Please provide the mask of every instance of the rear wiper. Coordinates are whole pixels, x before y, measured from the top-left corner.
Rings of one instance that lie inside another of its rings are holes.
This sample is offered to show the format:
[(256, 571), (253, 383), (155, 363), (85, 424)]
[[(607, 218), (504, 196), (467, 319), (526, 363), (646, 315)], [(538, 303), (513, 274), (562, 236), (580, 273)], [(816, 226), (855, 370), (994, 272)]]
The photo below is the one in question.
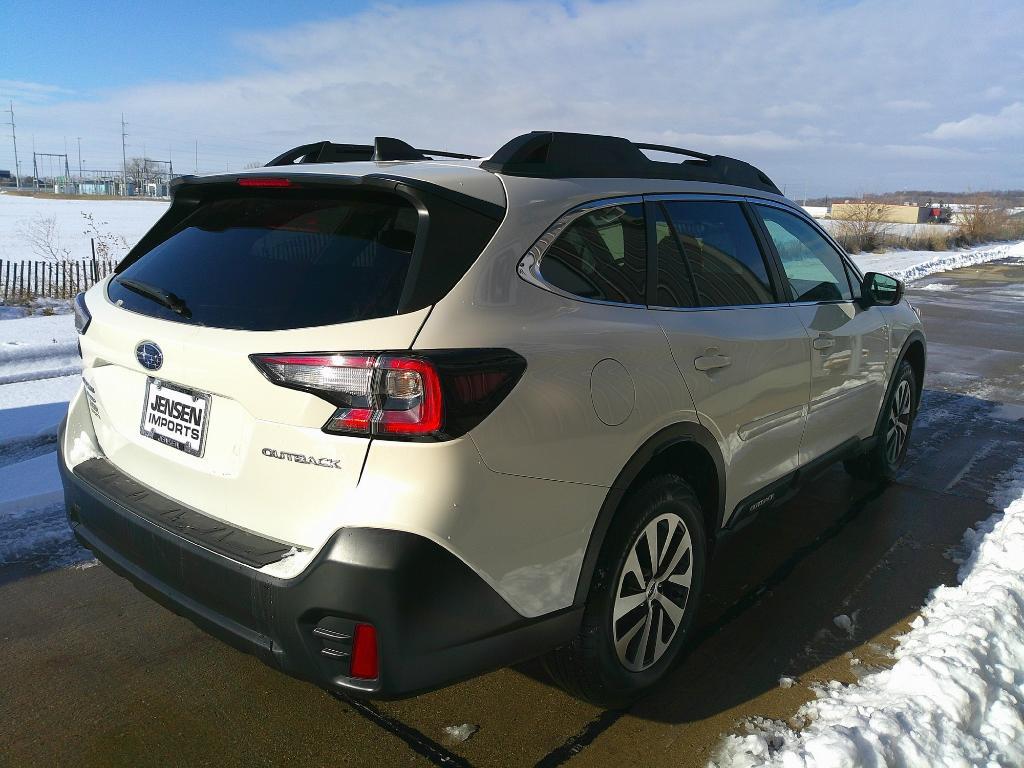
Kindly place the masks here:
[(115, 282), (127, 289), (152, 300), (187, 319), (191, 319), (192, 313), (188, 308), (186, 302), (175, 294), (164, 290), (147, 283), (130, 279), (120, 279)]

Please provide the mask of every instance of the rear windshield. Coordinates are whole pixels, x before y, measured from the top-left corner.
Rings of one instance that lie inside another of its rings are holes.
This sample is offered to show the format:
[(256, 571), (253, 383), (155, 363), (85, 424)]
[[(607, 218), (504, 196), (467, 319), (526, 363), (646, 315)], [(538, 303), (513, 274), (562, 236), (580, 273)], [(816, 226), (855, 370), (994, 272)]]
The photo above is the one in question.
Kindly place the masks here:
[(255, 193), (203, 202), (172, 228), (160, 242), (131, 263), (108, 285), (108, 296), (128, 309), (174, 321), (223, 328), (254, 330), (275, 330), (327, 325), (392, 315), (398, 313), (417, 240), (418, 210), (403, 198), (393, 194), (300, 192), (290, 191), (287, 195)]

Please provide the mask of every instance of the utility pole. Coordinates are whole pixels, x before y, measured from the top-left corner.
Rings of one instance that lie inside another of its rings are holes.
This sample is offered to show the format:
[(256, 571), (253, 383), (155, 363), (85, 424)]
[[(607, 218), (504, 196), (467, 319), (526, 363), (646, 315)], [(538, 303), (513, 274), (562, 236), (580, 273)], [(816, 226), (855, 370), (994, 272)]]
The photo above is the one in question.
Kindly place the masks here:
[(17, 151), (17, 147), (15, 125), (13, 106), (13, 101), (9, 102), (10, 125), (12, 133), (12, 140), (14, 148), (15, 170), (16, 188), (20, 190), (20, 170)]
[(198, 175), (198, 141), (196, 138), (195, 143), (194, 168), (194, 173)]
[(123, 186), (124, 196), (128, 196), (128, 184), (127, 173), (126, 152), (125, 143), (127, 135), (126, 130), (126, 125), (123, 112), (121, 113), (121, 120), (122, 156)]
[(81, 146), (81, 137), (77, 137), (78, 153), (79, 179), (81, 182), (83, 173), (82, 169)]

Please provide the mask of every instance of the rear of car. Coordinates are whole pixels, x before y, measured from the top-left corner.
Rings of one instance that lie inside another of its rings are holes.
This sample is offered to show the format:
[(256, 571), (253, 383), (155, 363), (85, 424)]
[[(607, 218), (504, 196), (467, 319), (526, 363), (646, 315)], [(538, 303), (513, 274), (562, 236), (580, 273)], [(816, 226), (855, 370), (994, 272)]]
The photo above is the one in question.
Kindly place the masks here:
[[(385, 695), (424, 688), (476, 670), (500, 646), (518, 641), (495, 633), (523, 620), (469, 565), (440, 543), (467, 485), (482, 488), (480, 459), (466, 433), (506, 397), (523, 373), (526, 361), (508, 349), (411, 349), (434, 303), (461, 278), (497, 230), (504, 213), (501, 183), (492, 175), (473, 169), (486, 193), (471, 196), (438, 184), (383, 177), (374, 163), (369, 175), (347, 167), (344, 176), (290, 172), (195, 180), (178, 187), (171, 208), (108, 280), (78, 302), (84, 387), (71, 404), (61, 450), (69, 513), (76, 534), (104, 560), (177, 610), (289, 672), (318, 682)], [(399, 464), (381, 480), (367, 462), (374, 443)], [(475, 606), (472, 616), (459, 609), (460, 598)]]
[[(895, 280), (860, 275), (822, 232), (759, 170), (738, 160), (610, 137), (539, 132), (516, 137), (484, 162), (439, 162), (392, 138), (368, 146), (321, 143), (297, 147), (257, 172), (184, 180), (166, 214), (108, 279), (77, 300), (84, 384), (71, 404), (60, 451), (69, 518), (76, 534), (100, 559), (177, 612), (277, 667), (323, 686), (384, 697), (407, 695), (545, 652), (554, 678), (590, 701), (619, 706), (653, 686), (673, 664), (698, 609), (705, 562), (717, 537), (783, 498), (817, 467), (881, 444), (883, 414), (907, 435), (923, 376), (923, 335)], [(680, 163), (651, 161), (640, 150), (675, 152), (689, 158)], [(907, 398), (893, 400), (894, 368), (906, 357), (902, 378)]]

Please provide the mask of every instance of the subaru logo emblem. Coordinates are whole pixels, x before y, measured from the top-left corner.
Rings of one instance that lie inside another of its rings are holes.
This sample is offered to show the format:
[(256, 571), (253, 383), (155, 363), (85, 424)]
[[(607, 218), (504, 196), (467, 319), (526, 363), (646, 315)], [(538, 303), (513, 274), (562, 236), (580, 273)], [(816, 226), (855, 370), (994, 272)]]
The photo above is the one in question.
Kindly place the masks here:
[(163, 355), (161, 349), (156, 343), (149, 341), (144, 341), (138, 345), (135, 352), (138, 362), (145, 368), (153, 371), (157, 370), (162, 366), (163, 360)]

